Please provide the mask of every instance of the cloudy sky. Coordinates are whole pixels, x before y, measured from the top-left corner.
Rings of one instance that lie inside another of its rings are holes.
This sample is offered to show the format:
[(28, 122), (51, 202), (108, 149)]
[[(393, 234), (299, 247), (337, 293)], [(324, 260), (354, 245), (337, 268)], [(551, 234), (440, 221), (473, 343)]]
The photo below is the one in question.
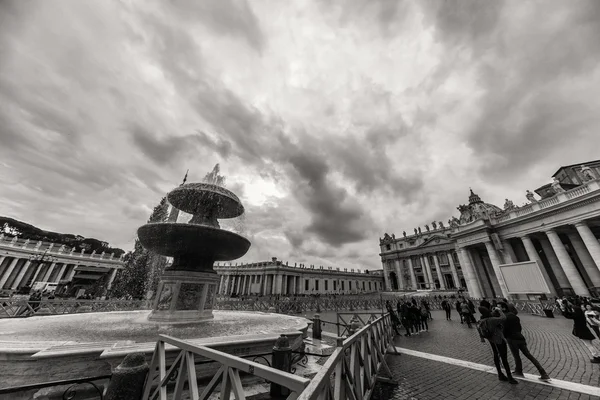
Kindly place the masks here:
[(254, 244), (244, 260), (280, 259), (330, 266), (379, 268), (378, 239), (385, 232), (411, 232), (416, 226), (457, 215), (456, 206), (467, 201), (469, 186), (486, 201), (502, 206), (506, 197), (522, 205), (525, 191), (544, 185), (559, 166), (598, 158), (600, 117), (600, 1), (363, 0), (215, 1), (175, 0), (51, 1), (1, 0), (0, 13), (0, 214), (29, 222), (44, 229), (98, 238), (129, 250), (137, 230), (164, 194), (179, 184), (188, 168), (190, 181), (198, 181), (219, 162), (229, 187), (241, 197), (247, 211), (243, 224), (235, 224)]

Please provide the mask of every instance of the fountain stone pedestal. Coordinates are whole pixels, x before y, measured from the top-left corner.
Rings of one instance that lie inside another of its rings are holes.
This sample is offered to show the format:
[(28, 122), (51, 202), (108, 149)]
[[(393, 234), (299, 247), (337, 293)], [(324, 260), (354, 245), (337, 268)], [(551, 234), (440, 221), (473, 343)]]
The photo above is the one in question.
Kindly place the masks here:
[(173, 323), (182, 323), (213, 319), (213, 308), (220, 278), (216, 273), (195, 271), (188, 271), (166, 270), (163, 274), (153, 306), (153, 310), (147, 319), (154, 321)]
[(173, 262), (162, 274), (152, 312), (149, 316), (148, 320), (170, 323), (191, 323), (213, 318), (213, 308), (220, 278), (213, 269), (214, 261), (230, 261), (242, 257), (249, 249), (250, 243), (247, 239), (233, 232), (221, 229), (217, 219), (232, 218), (243, 215), (244, 209), (236, 195), (224, 188), (212, 184), (202, 183), (182, 184), (168, 194), (168, 200), (174, 207), (193, 215), (192, 219), (187, 223), (167, 222), (146, 224), (138, 229), (138, 236), (141, 243), (148, 250), (166, 256), (173, 257)]

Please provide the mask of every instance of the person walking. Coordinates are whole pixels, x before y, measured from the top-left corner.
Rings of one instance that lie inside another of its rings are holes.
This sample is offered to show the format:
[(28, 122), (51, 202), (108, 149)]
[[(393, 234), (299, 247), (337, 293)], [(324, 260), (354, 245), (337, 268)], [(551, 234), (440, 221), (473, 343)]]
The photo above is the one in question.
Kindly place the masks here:
[(594, 336), (588, 328), (585, 314), (583, 310), (583, 306), (574, 306), (571, 302), (567, 301), (562, 312), (565, 317), (573, 320), (573, 327), (572, 334), (580, 339), (592, 354), (591, 363), (600, 363), (600, 354), (594, 346), (593, 344)]
[(416, 335), (422, 331), (422, 324), (421, 315), (419, 307), (418, 308), (415, 300), (414, 302), (412, 302), (410, 307), (410, 311), (412, 315), (413, 323), (413, 327), (415, 331)]
[(513, 376), (524, 377), (523, 373), (522, 362), (520, 357), (520, 353), (530, 360), (537, 369), (540, 374), (539, 380), (548, 381), (550, 378), (546, 371), (535, 357), (529, 351), (526, 340), (522, 333), (522, 326), (519, 317), (509, 310), (508, 304), (502, 301), (499, 305), (506, 318), (503, 327), (503, 333), (507, 343), (515, 362), (515, 369), (512, 373)]
[(446, 299), (444, 299), (441, 304), (442, 308), (445, 312), (446, 316), (446, 320), (450, 321), (451, 319), (451, 310), (452, 308), (449, 303)]
[(468, 303), (464, 301), (461, 305), (461, 311), (463, 320), (467, 323), (468, 328), (472, 328), (472, 321), (473, 317), (471, 313), (471, 310)]
[(401, 307), (400, 316), (401, 322), (404, 327), (406, 331), (405, 336), (410, 338), (411, 334), (412, 324), (412, 314), (409, 307), (407, 303), (402, 303)]
[(423, 300), (420, 308), (421, 320), (421, 324), (423, 328), (422, 332), (427, 332), (428, 330), (428, 326), (429, 312), (427, 309), (425, 300), (424, 302)]
[(388, 312), (390, 315), (393, 328), (396, 334), (396, 335), (400, 335), (400, 332), (398, 330), (398, 325), (400, 325), (400, 321), (397, 316), (392, 307), (390, 301), (386, 301), (386, 308)]
[[(506, 341), (503, 334), (503, 325), (507, 319), (505, 315), (498, 307), (495, 311), (498, 316), (493, 316), (490, 310), (484, 307), (479, 307), (481, 318), (477, 326), (478, 331), (482, 344), (487, 340), (492, 348), (494, 364), (497, 370), (498, 378), (501, 381), (507, 381), (512, 384), (519, 384), (512, 375), (508, 358), (508, 350)], [(502, 364), (506, 373), (505, 375), (502, 371), (500, 361)]]
[(459, 300), (458, 298), (455, 304), (455, 307), (460, 318), (462, 325), (464, 322), (464, 318), (462, 314), (462, 304), (459, 297)]

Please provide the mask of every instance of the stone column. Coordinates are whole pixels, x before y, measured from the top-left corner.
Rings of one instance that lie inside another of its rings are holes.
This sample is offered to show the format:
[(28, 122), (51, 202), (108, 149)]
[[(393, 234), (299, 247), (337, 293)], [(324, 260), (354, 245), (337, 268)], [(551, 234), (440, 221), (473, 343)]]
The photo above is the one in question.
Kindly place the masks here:
[(421, 257), (422, 266), (425, 272), (426, 279), (429, 283), (428, 287), (430, 290), (432, 286), (434, 286), (433, 280), (432, 273), (428, 260), (426, 255), (422, 256)]
[(43, 267), (43, 263), (38, 263), (36, 270), (33, 275), (31, 282), (31, 286), (33, 286), (33, 283), (35, 283), (37, 278)]
[(56, 263), (54, 262), (52, 262), (42, 280), (42, 282), (47, 282), (51, 275), (55, 267)]
[(221, 275), (219, 284), (217, 293), (219, 294), (223, 293), (222, 292), (224, 281), (224, 275)]
[[(67, 264), (65, 263), (63, 263), (56, 277), (55, 282), (59, 283), (61, 279), (60, 279), (64, 273), (67, 266)], [(109, 280), (109, 282), (107, 288), (110, 289), (111, 284), (112, 286), (112, 281), (114, 280), (114, 276), (112, 275), (116, 275), (116, 272), (111, 271), (111, 277)], [(116, 268), (113, 270), (116, 271)]]
[(460, 279), (458, 275), (457, 269), (452, 256), (452, 252), (448, 252), (447, 254), (454, 282), (455, 288), (457, 288), (461, 287), (461, 284)]
[(441, 270), (441, 269), (437, 255), (438, 254), (434, 254), (433, 256), (439, 281), (440, 281), (440, 289), (445, 291), (446, 287), (443, 274)]
[(66, 280), (70, 282), (74, 277), (76, 270), (77, 266), (75, 265), (73, 265), (73, 268), (69, 274), (69, 275)]
[(528, 256), (529, 260), (537, 262), (541, 272), (548, 287), (551, 295), (556, 296), (556, 291), (548, 273), (542, 262), (539, 258), (539, 256), (531, 239), (529, 236), (522, 236), (521, 239), (523, 243)]
[(504, 249), (502, 252), (503, 259), (505, 264), (516, 263), (517, 259), (516, 255), (512, 246), (508, 240), (502, 240), (501, 242)]
[(412, 290), (416, 290), (417, 288), (417, 283), (415, 271), (412, 262), (412, 258), (410, 257), (409, 256), (408, 260), (410, 275), (411, 280), (411, 284)]
[(4, 261), (7, 257), (8, 256), (0, 256), (0, 269), (1, 271), (1, 267)]
[(558, 286), (562, 293), (565, 290), (570, 292), (572, 289), (571, 285), (564, 271), (560, 265), (558, 258), (557, 258), (547, 237), (544, 237), (539, 239), (540, 244), (542, 248), (543, 252), (546, 257), (552, 271), (557, 281)]
[(485, 243), (486, 248), (497, 280), (502, 294), (502, 297), (506, 298), (510, 297), (506, 284), (499, 268), (500, 262), (498, 254), (492, 242), (488, 239)]
[[(109, 290), (111, 289), (118, 270), (117, 268), (113, 268), (113, 270), (111, 272), (107, 286), (107, 290)], [(67, 264), (63, 264), (60, 271), (58, 275), (58, 280), (56, 281), (60, 281), (60, 278), (64, 272), (67, 266)]]
[(11, 263), (8, 266), (4, 273), (0, 278), (0, 289), (4, 288), (3, 287), (14, 270), (19, 260), (20, 259), (15, 257)]
[(401, 272), (400, 260), (396, 258), (395, 263), (395, 271), (397, 275), (398, 279), (399, 290), (404, 290), (406, 285), (405, 286), (404, 278)]
[(482, 293), (480, 285), (475, 274), (474, 268), (472, 264), (468, 252), (468, 248), (458, 248), (458, 254), (461, 261), (461, 265), (465, 280), (467, 285), (467, 289), (469, 293), (470, 297), (477, 298), (482, 298)]
[(574, 249), (586, 272), (592, 283), (593, 287), (600, 288), (600, 270), (594, 260), (589, 251), (589, 248), (582, 239), (584, 237), (579, 233), (572, 231), (567, 233), (567, 235)]
[(545, 232), (560, 263), (576, 295), (589, 296), (590, 293), (573, 262), (569, 256), (567, 251), (555, 230), (549, 230)]
[(389, 277), (389, 273), (386, 262), (382, 262), (383, 269), (384, 273), (384, 279), (385, 283), (386, 291), (391, 291), (392, 289), (391, 283)]
[(11, 285), (11, 289), (18, 289), (22, 280), (30, 266), (31, 263), (28, 259), (19, 272), (19, 273)]
[(582, 221), (575, 224), (576, 228), (592, 258), (597, 268), (600, 268), (600, 244), (595, 236), (585, 221)]

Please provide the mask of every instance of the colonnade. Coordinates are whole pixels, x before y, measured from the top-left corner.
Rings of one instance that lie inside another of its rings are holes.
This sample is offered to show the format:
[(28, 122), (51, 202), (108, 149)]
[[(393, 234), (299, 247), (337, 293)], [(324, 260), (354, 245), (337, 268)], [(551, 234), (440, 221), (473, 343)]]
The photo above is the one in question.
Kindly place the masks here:
[(489, 237), (483, 241), (490, 265), (480, 255), (483, 248), (477, 244), (460, 247), (458, 252), (470, 295), (477, 298), (495, 295), (497, 297), (509, 297), (509, 293), (500, 271), (500, 265), (526, 261), (536, 261), (548, 286), (551, 295), (573, 294), (590, 297), (590, 289), (594, 291), (600, 288), (600, 243), (586, 221), (582, 220), (570, 225), (566, 225), (525, 234), (516, 237), (500, 239), (500, 245), (494, 245)]
[(452, 251), (437, 251), (433, 252), (426, 252), (416, 255), (409, 255), (392, 260), (387, 260), (388, 264), (387, 272), (385, 274), (387, 290), (430, 289), (438, 289), (443, 290), (450, 289), (454, 289), (462, 286), (461, 276), (459, 273), (460, 266)]
[[(17, 256), (0, 256), (0, 289), (7, 290), (16, 290), (26, 286), (33, 286), (34, 283), (39, 282), (57, 283), (61, 281), (71, 282), (75, 275), (77, 267), (85, 268), (84, 265), (66, 262), (55, 261), (41, 262), (27, 258), (21, 258)], [(109, 290), (116, 276), (117, 268), (107, 269), (109, 275), (108, 288)]]
[(305, 276), (298, 274), (274, 273), (267, 272), (259, 273), (233, 272), (235, 273), (222, 273), (219, 286), (219, 294), (228, 296), (234, 294), (241, 296), (248, 295), (264, 296), (275, 295), (329, 294), (338, 293), (347, 294), (351, 293), (372, 292), (383, 289), (381, 279), (371, 276), (366, 280), (367, 273), (364, 277), (351, 277), (347, 276), (341, 277), (331, 276), (327, 277)]

